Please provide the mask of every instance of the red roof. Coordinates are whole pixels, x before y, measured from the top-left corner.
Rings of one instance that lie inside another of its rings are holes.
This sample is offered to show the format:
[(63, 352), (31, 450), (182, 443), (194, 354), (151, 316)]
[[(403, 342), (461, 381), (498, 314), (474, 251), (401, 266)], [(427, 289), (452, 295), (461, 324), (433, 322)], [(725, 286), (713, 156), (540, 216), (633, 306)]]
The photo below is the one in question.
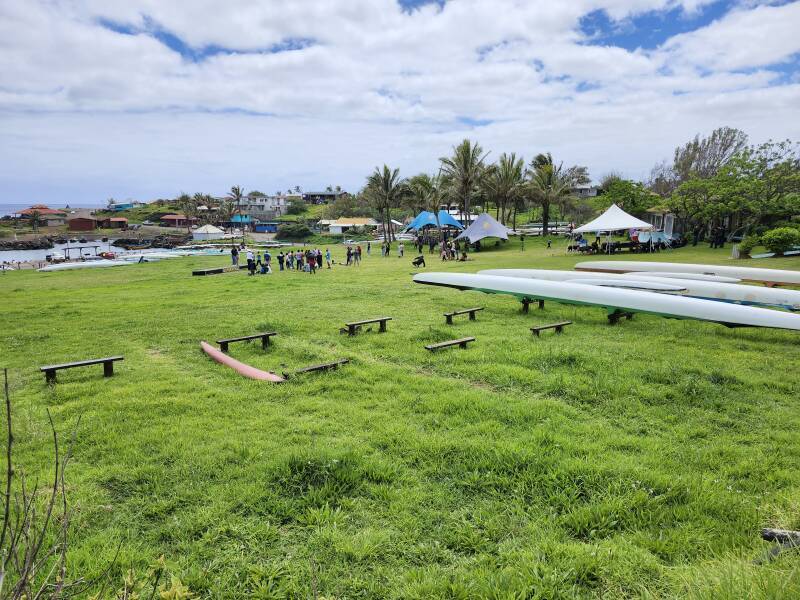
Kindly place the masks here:
[(162, 217), (161, 216), (161, 220), (186, 220), (186, 216), (185, 215), (177, 214), (170, 214)]
[(113, 217), (109, 219), (112, 222), (127, 222), (128, 220), (127, 218)]
[(17, 214), (30, 216), (34, 213), (38, 213), (40, 215), (64, 215), (65, 213), (59, 210), (51, 209), (43, 205), (35, 205), (30, 208), (22, 210)]

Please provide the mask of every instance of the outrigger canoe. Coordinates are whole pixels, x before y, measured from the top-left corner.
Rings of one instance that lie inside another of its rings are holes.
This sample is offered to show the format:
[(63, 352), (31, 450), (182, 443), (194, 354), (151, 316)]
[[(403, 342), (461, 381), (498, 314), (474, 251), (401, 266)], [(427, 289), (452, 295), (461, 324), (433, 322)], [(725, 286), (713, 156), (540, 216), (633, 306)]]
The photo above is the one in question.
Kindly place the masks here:
[(421, 273), (413, 277), (415, 283), (448, 287), (463, 290), (473, 290), (488, 293), (510, 294), (521, 299), (548, 300), (569, 304), (604, 307), (610, 314), (621, 311), (648, 313), (668, 318), (691, 319), (718, 323), (731, 327), (764, 327), (800, 331), (800, 315), (779, 311), (681, 296), (669, 295), (636, 290), (613, 288), (575, 283), (475, 274), (445, 273)]
[(228, 367), (240, 374), (251, 379), (267, 381), (276, 383), (285, 382), (284, 378), (274, 373), (260, 370), (256, 368), (236, 360), (204, 341), (200, 341), (200, 345), (202, 350), (211, 358), (215, 361)]
[[(612, 285), (608, 281), (617, 281), (616, 287), (626, 288), (625, 281), (640, 282), (643, 286), (654, 285), (659, 282), (677, 285), (684, 289), (683, 295), (704, 299), (758, 306), (768, 306), (800, 311), (800, 291), (788, 289), (726, 283), (716, 283), (711, 281), (688, 279), (665, 278), (652, 274), (637, 273), (613, 274), (592, 272), (532, 269), (493, 269), (480, 271), (479, 274), (557, 281), (568, 281), (575, 282), (579, 280), (604, 282), (594, 285)], [(664, 291), (653, 288), (649, 291)]]
[(714, 265), (641, 261), (587, 261), (575, 264), (575, 270), (617, 273), (635, 272), (639, 271), (662, 272), (696, 273), (708, 275), (733, 277), (743, 280), (761, 282), (767, 284), (779, 284), (800, 285), (800, 271), (796, 271), (762, 268)]

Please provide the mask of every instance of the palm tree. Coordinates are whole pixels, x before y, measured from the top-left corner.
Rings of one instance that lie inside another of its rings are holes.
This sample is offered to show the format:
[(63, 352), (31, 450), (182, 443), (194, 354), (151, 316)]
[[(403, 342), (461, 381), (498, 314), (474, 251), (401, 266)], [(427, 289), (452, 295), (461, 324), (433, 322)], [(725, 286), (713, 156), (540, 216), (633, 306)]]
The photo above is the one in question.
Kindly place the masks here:
[(30, 215), (30, 220), (33, 233), (34, 232), (38, 232), (39, 227), (41, 220), (41, 215), (38, 210), (34, 210)]
[(176, 202), (183, 212), (183, 213), (186, 218), (187, 233), (191, 233), (191, 218), (196, 211), (196, 206), (193, 206), (193, 198), (184, 192), (183, 192), (177, 197)]
[(428, 210), (428, 197), (433, 186), (433, 179), (428, 173), (421, 173), (410, 178), (407, 183), (408, 188), (408, 192), (405, 197), (407, 207), (415, 214), (423, 210)]
[(399, 169), (391, 169), (385, 164), (382, 169), (376, 167), (373, 173), (368, 177), (365, 192), (372, 203), (379, 212), (384, 223), (384, 241), (392, 242), (391, 221), (391, 209), (399, 206), (404, 196), (407, 192), (407, 182), (399, 177)]
[(475, 193), (485, 169), (484, 161), (488, 153), (484, 153), (482, 147), (476, 142), (465, 139), (457, 146), (453, 148), (453, 156), (440, 158), (443, 176), (449, 181), (451, 193), (457, 198), (468, 223), (470, 216), (470, 201)]
[(562, 198), (570, 196), (573, 183), (573, 178), (568, 171), (564, 171), (562, 163), (556, 166), (553, 161), (551, 153), (537, 155), (532, 161), (526, 173), (529, 178), (528, 186), (532, 200), (542, 207), (542, 235), (548, 234), (550, 208), (553, 203), (560, 202)]
[(229, 200), (236, 208), (236, 213), (239, 217), (239, 222), (242, 232), (242, 243), (244, 243), (245, 236), (244, 233), (244, 226), (242, 221), (241, 210), (241, 202), (244, 195), (242, 190), (240, 186), (232, 186), (230, 193), (226, 196)]
[(498, 220), (505, 224), (507, 220), (507, 209), (514, 209), (514, 216), (516, 216), (516, 208), (518, 204), (518, 200), (524, 197), (524, 162), (522, 158), (517, 158), (515, 153), (508, 154), (502, 153), (497, 163), (487, 168), (481, 182), (486, 196), (496, 204)]

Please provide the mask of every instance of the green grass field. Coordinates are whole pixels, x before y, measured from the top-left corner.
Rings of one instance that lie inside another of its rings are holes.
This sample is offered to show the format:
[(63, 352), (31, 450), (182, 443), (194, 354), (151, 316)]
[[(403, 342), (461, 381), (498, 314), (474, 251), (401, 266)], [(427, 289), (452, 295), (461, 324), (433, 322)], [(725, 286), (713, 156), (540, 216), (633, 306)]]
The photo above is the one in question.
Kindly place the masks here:
[[(758, 535), (764, 525), (800, 530), (800, 337), (792, 332), (724, 328), (718, 325), (641, 316), (610, 327), (603, 310), (552, 304), (524, 315), (515, 299), (412, 284), (411, 255), (381, 259), (376, 249), (360, 267), (249, 277), (244, 272), (192, 278), (191, 269), (224, 263), (228, 256), (179, 259), (112, 269), (54, 273), (16, 272), (0, 275), (0, 364), (10, 368), (19, 468), (30, 476), (49, 474), (52, 451), (45, 410), (49, 408), (65, 438), (82, 414), (74, 459), (66, 476), (73, 509), (69, 573), (89, 577), (99, 575), (123, 544), (110, 575), (116, 588), (129, 568), (141, 573), (162, 554), (176, 576), (200, 598), (546, 598), (599, 597), (800, 598), (800, 553), (787, 551), (767, 565), (752, 564), (770, 547)], [(279, 386), (247, 380), (203, 356), (197, 343), (270, 329), (280, 332), (266, 353), (258, 343), (231, 345), (231, 355), (257, 367), (280, 372), (342, 357), (352, 362), (336, 372), (303, 375)], [(502, 267), (570, 268), (578, 259), (528, 238), (525, 253), (514, 243), (472, 255), (470, 263), (442, 263), (431, 256), (427, 270), (466, 271)], [(114, 378), (103, 379), (100, 366), (61, 372), (56, 387), (47, 387), (39, 365), (123, 353)], [(688, 248), (655, 256), (656, 260), (727, 263), (730, 249)], [(370, 330), (352, 338), (338, 333), (344, 322), (383, 315), (394, 317), (384, 335)], [(424, 344), (468, 335), (478, 338), (467, 350), (424, 351)], [(561, 336), (532, 337), (528, 327), (563, 319), (575, 321)], [(485, 305), (474, 323), (463, 317), (445, 326), (443, 311)], [(748, 260), (747, 265), (800, 269), (800, 259)]]

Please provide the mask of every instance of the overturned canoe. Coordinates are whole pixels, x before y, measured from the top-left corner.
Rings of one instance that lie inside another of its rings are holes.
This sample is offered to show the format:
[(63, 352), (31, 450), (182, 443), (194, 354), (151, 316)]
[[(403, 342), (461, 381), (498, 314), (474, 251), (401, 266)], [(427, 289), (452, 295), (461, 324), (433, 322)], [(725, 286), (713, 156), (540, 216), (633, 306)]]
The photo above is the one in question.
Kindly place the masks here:
[(520, 298), (550, 300), (562, 303), (603, 307), (612, 313), (620, 311), (649, 313), (669, 318), (688, 319), (715, 322), (731, 327), (765, 327), (800, 331), (800, 315), (779, 311), (681, 296), (669, 295), (636, 290), (619, 289), (583, 284), (498, 276), (451, 273), (422, 273), (414, 276), (413, 281), (417, 283), (493, 293), (509, 294)]
[(284, 378), (274, 373), (263, 371), (234, 359), (202, 340), (200, 344), (202, 350), (215, 361), (231, 368), (240, 374), (251, 379), (280, 383), (285, 381)]
[[(760, 286), (718, 282), (704, 280), (665, 278), (652, 273), (635, 272), (623, 274), (613, 274), (596, 272), (531, 269), (493, 269), (480, 271), (479, 274), (521, 278), (576, 282), (586, 279), (588, 283), (595, 280), (601, 282), (609, 280), (620, 282), (613, 287), (626, 288), (624, 281), (650, 283), (654, 284), (658, 282), (677, 285), (685, 290), (682, 295), (698, 298), (750, 305), (776, 307), (796, 311), (800, 310), (800, 291), (783, 288), (772, 288)], [(665, 291), (653, 287), (648, 291)], [(611, 285), (608, 283), (597, 283), (594, 285)], [(648, 289), (646, 286), (639, 289)]]
[(649, 272), (696, 273), (715, 276), (726, 276), (744, 280), (762, 282), (768, 284), (783, 284), (800, 285), (800, 271), (748, 267), (699, 264), (656, 262), (646, 261), (589, 261), (577, 263), (574, 269), (584, 271), (595, 271), (619, 273), (648, 271)]

